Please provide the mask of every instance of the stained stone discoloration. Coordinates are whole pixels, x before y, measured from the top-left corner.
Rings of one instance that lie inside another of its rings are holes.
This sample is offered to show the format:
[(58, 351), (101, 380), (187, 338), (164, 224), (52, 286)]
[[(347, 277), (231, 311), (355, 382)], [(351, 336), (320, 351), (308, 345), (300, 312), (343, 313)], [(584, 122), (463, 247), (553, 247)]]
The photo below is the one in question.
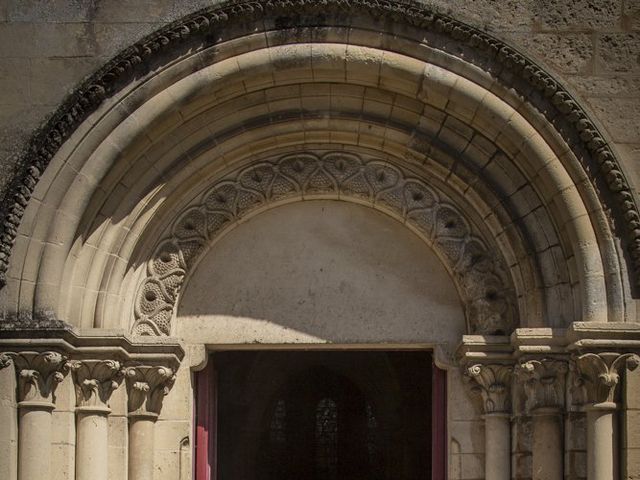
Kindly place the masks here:
[(619, 27), (622, 4), (622, 0), (540, 0), (533, 2), (533, 9), (535, 13), (535, 26), (541, 30), (549, 31), (566, 30), (581, 31), (599, 29), (610, 29)]
[(568, 81), (576, 90), (580, 94), (588, 98), (605, 96), (614, 97), (620, 97), (625, 99), (631, 103), (636, 104), (640, 95), (640, 76), (626, 76), (604, 75), (599, 76), (589, 75), (579, 75), (568, 77)]
[(602, 34), (598, 40), (598, 52), (597, 67), (599, 72), (611, 74), (612, 73), (640, 73), (640, 33)]
[[(628, 98), (606, 97), (594, 98), (588, 100), (601, 120), (611, 127), (613, 140), (622, 144), (636, 142), (640, 135), (640, 112), (637, 104), (630, 102)], [(630, 166), (633, 166), (633, 162), (630, 162)]]
[(526, 34), (508, 35), (509, 40), (518, 45), (529, 55), (535, 58), (539, 58), (556, 72), (564, 74), (579, 74), (586, 75), (591, 73), (595, 51), (593, 37), (589, 34), (582, 33), (558, 34), (552, 33), (532, 34)]

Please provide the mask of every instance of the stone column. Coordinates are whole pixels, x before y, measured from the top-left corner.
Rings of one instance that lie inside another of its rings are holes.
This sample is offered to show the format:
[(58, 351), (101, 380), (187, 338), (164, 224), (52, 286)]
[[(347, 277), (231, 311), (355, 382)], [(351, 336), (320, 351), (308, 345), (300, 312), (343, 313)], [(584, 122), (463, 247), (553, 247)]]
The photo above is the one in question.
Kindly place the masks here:
[(18, 480), (37, 480), (50, 477), (51, 459), (52, 425), (52, 412), (55, 407), (55, 390), (57, 386), (64, 378), (68, 370), (66, 357), (57, 352), (50, 351), (40, 352), (28, 352), (8, 353), (3, 355), (3, 364), (7, 365), (9, 357), (14, 364), (17, 378), (18, 422)]
[(109, 399), (112, 393), (120, 384), (123, 374), (120, 363), (112, 360), (83, 360), (69, 362), (72, 370), (76, 394), (76, 480), (108, 480), (108, 416), (111, 411), (108, 404)]
[(511, 462), (510, 401), (510, 386), (513, 367), (509, 365), (493, 364), (477, 364), (467, 368), (466, 374), (470, 378), (472, 390), (481, 396), (484, 410), (485, 426), (485, 480), (510, 480)]
[(531, 360), (521, 363), (517, 369), (518, 377), (523, 383), (526, 400), (525, 408), (532, 417), (533, 421), (532, 460), (532, 480), (562, 480), (564, 475), (563, 460), (564, 451), (563, 444), (563, 417), (566, 377), (568, 370), (568, 366), (566, 362), (553, 359), (544, 359), (540, 360)]
[(125, 369), (125, 374), (128, 396), (129, 436), (129, 447), (128, 480), (153, 480), (154, 442), (154, 424), (161, 410), (163, 398), (167, 395), (175, 380), (175, 372), (171, 368), (160, 366), (133, 366)]
[(633, 370), (640, 365), (640, 356), (633, 354), (623, 354), (612, 352), (590, 353), (577, 356), (575, 360), (579, 374), (578, 381), (580, 385), (584, 390), (584, 395), (587, 401), (585, 408), (587, 415), (587, 480), (609, 480), (619, 478), (619, 462), (617, 444), (617, 415), (618, 405), (616, 401), (619, 395), (620, 374), (627, 368)]

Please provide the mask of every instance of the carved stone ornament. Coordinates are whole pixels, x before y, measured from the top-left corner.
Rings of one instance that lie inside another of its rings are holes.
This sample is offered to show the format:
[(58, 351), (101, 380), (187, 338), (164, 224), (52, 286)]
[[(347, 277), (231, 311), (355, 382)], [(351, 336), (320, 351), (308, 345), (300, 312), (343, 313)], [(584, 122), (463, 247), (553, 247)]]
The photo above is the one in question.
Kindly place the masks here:
[(57, 352), (51, 351), (43, 352), (7, 352), (0, 355), (0, 368), (5, 367), (12, 363), (14, 364), (17, 378), (17, 401), (25, 406), (29, 404), (43, 404), (52, 409), (55, 401), (55, 390), (58, 384), (63, 381), (68, 372), (69, 366), (66, 357)]
[(6, 353), (0, 353), (0, 369), (6, 368), (12, 364), (12, 361), (11, 356)]
[(543, 359), (539, 360), (528, 360), (517, 365), (515, 370), (516, 376), (522, 383), (526, 399), (525, 406), (527, 414), (538, 408), (555, 408), (562, 409), (564, 406), (566, 378), (569, 367), (566, 361), (551, 359)]
[(466, 368), (465, 374), (468, 380), (472, 392), (481, 396), (485, 413), (509, 413), (511, 406), (511, 379), (514, 368), (512, 365), (494, 364), (476, 364)]
[(73, 376), (76, 394), (76, 406), (85, 409), (94, 408), (98, 410), (109, 411), (108, 402), (111, 395), (118, 387), (122, 381), (124, 375), (124, 371), (119, 361), (112, 360), (78, 360), (69, 362)]
[(342, 151), (292, 154), (264, 161), (232, 173), (211, 187), (199, 200), (182, 211), (171, 227), (170, 237), (161, 240), (147, 266), (147, 271), (136, 296), (134, 333), (141, 335), (169, 335), (174, 307), (184, 278), (198, 257), (212, 240), (229, 226), (253, 210), (271, 203), (306, 198), (334, 196), (340, 199), (349, 199), (391, 212), (404, 222), (421, 232), (452, 274), (463, 300), (470, 333), (485, 334), (504, 334), (512, 331), (517, 322), (515, 300), (507, 268), (489, 239), (482, 239), (477, 231), (450, 199), (407, 171), (377, 158), (366, 158)]
[(440, 35), (448, 40), (447, 45), (458, 45), (447, 50), (447, 55), (455, 55), (459, 49), (461, 58), (471, 49), (479, 58), (474, 65), (491, 73), (502, 70), (506, 73), (495, 78), (507, 88), (512, 88), (556, 124), (562, 122), (558, 131), (573, 149), (607, 209), (611, 210), (631, 260), (636, 286), (640, 286), (640, 214), (629, 184), (610, 146), (585, 111), (552, 76), (515, 49), (485, 32), (435, 11), (423, 3), (382, 0), (326, 0), (319, 2), (304, 0), (252, 0), (248, 1), (225, 1), (194, 13), (166, 26), (128, 48), (75, 89), (41, 129), (36, 132), (18, 162), (19, 172), (13, 179), (5, 196), (0, 221), (0, 287), (5, 284), (10, 254), (26, 207), (36, 185), (55, 154), (80, 124), (108, 98), (147, 73), (150, 65), (165, 65), (187, 52), (207, 48), (227, 39), (230, 31), (237, 35), (245, 25), (252, 26), (252, 21), (264, 22), (264, 18), (292, 20), (291, 11), (302, 19), (313, 19), (314, 25), (331, 24), (330, 19), (339, 18), (342, 25), (349, 25), (359, 17), (376, 20), (383, 18), (407, 27)]
[(619, 393), (620, 376), (626, 368), (632, 371), (640, 365), (640, 357), (632, 353), (621, 354), (614, 352), (588, 353), (574, 357), (578, 375), (576, 375), (574, 389), (580, 390), (583, 394), (575, 396), (580, 397), (587, 403), (613, 403), (618, 399)]
[(169, 392), (175, 381), (176, 377), (174, 370), (170, 368), (161, 366), (133, 366), (125, 368), (124, 372), (126, 380), (128, 399), (128, 411), (130, 416), (138, 416), (157, 417), (160, 412), (164, 398)]

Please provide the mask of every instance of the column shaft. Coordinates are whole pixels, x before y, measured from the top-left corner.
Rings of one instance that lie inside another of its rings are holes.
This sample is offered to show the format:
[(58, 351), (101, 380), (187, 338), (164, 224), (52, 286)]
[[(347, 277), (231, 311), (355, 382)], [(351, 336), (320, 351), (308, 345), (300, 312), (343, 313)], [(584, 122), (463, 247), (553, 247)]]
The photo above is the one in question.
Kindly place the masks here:
[(562, 417), (558, 409), (554, 408), (540, 408), (533, 412), (533, 432), (532, 459), (533, 467), (532, 476), (533, 480), (563, 480), (563, 444)]
[(108, 411), (83, 411), (79, 408), (77, 416), (76, 473), (76, 480), (107, 480), (108, 476)]
[(54, 404), (43, 404), (37, 405), (19, 405), (19, 415), (18, 480), (39, 480), (50, 477), (51, 461), (52, 412)]
[(589, 406), (587, 410), (587, 476), (588, 480), (609, 480), (618, 478), (617, 473), (617, 462), (615, 461), (616, 449), (616, 431), (615, 426), (616, 418), (615, 403), (608, 402)]
[(509, 414), (503, 413), (489, 413), (485, 415), (485, 474), (486, 480), (510, 480), (511, 453), (510, 442), (511, 438), (510, 427), (510, 418)]
[(130, 417), (129, 430), (129, 451), (128, 480), (153, 480), (154, 442), (154, 428), (155, 418), (146, 416)]

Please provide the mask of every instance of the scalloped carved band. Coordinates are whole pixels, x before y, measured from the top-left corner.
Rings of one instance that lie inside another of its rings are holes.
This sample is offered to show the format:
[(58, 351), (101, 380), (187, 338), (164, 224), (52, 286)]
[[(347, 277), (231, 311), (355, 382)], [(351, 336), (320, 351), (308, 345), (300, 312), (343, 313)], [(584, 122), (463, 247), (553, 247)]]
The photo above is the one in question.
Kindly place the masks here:
[(232, 174), (212, 186), (197, 203), (186, 208), (173, 223), (170, 236), (160, 242), (147, 266), (146, 276), (136, 296), (134, 333), (144, 335), (169, 335), (174, 306), (185, 275), (210, 242), (226, 228), (253, 210), (273, 203), (319, 197), (352, 200), (391, 212), (420, 233), (438, 254), (456, 282), (464, 304), (469, 329), (472, 333), (491, 334), (510, 332), (517, 323), (514, 294), (502, 260), (475, 231), (452, 201), (429, 186), (424, 181), (389, 163), (373, 158), (364, 159), (352, 153), (330, 152), (319, 154), (309, 152), (288, 155), (255, 164)]
[(295, 11), (297, 16), (314, 15), (315, 25), (324, 23), (319, 18), (331, 18), (331, 13), (337, 13), (344, 22), (351, 13), (376, 18), (384, 18), (438, 33), (469, 46), (530, 86), (532, 91), (519, 91), (522, 96), (544, 103), (544, 108), (538, 107), (553, 120), (562, 119), (568, 126), (558, 130), (582, 162), (586, 172), (603, 196), (600, 200), (611, 209), (619, 233), (629, 254), (636, 285), (640, 287), (640, 214), (629, 185), (612, 150), (589, 117), (568, 92), (540, 67), (501, 41), (479, 30), (431, 10), (423, 5), (385, 0), (326, 0), (322, 2), (311, 2), (304, 0), (256, 0), (245, 2), (230, 2), (204, 9), (166, 27), (125, 50), (76, 89), (52, 116), (45, 126), (34, 135), (18, 163), (21, 167), (3, 200), (0, 239), (0, 286), (4, 285), (10, 255), (25, 208), (40, 177), (57, 151), (74, 130), (107, 98), (121, 89), (154, 64), (171, 62), (164, 55), (179, 55), (178, 46), (196, 42), (196, 48), (210, 45), (218, 35), (211, 35), (236, 21), (261, 20), (267, 16), (290, 18), (290, 12)]

